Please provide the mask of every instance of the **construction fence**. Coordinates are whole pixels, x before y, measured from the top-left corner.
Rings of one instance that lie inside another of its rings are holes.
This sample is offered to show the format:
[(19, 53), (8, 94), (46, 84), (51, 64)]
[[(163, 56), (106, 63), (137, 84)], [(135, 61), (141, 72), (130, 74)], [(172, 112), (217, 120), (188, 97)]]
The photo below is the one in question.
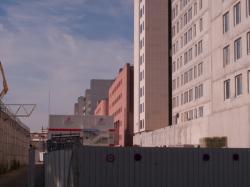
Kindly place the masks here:
[(49, 152), (45, 157), (45, 187), (164, 187), (250, 187), (250, 149), (213, 149), (191, 148), (142, 148), (138, 147), (122, 148), (98, 147), (77, 147), (72, 150), (64, 150)]

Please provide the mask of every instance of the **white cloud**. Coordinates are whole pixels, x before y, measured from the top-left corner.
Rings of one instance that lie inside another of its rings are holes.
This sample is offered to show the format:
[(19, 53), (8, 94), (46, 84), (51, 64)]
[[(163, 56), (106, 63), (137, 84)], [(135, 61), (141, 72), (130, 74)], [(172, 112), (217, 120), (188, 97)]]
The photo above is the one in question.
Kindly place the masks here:
[[(67, 31), (55, 24), (47, 24), (41, 25), (42, 29), (31, 26), (33, 21), (40, 23), (45, 19), (41, 16), (34, 17), (19, 10), (17, 11), (17, 7), (8, 7), (8, 20), (12, 26), (14, 25), (14, 29), (5, 25), (0, 22), (0, 56), (6, 70), (6, 74), (11, 89), (5, 99), (5, 103), (37, 103), (37, 108), (33, 116), (29, 119), (24, 120), (33, 131), (40, 129), (42, 125), (47, 125), (48, 105), (48, 97), (49, 89), (51, 89), (51, 113), (72, 113), (74, 103), (79, 95), (83, 95), (85, 90), (89, 85), (89, 80), (93, 78), (114, 78), (118, 70), (124, 63), (131, 62), (132, 58), (132, 43), (123, 39), (111, 39), (103, 41), (94, 41), (82, 36), (76, 36), (68, 33)], [(50, 3), (58, 3), (58, 0), (54, 0)], [(75, 2), (80, 4), (80, 0)], [(31, 25), (27, 26), (26, 22)], [(60, 19), (60, 16), (55, 19)]]

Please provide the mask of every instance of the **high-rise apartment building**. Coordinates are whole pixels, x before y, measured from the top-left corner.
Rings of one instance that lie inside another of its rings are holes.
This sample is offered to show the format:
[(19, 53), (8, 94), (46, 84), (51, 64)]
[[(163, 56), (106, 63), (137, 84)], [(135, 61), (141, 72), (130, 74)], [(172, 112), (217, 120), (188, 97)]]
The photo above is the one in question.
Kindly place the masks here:
[(135, 134), (148, 131), (151, 131), (168, 126), (169, 116), (169, 92), (168, 85), (169, 87), (169, 73), (168, 75), (169, 67), (168, 59), (169, 57), (169, 52), (168, 48), (169, 42), (169, 35), (168, 6), (169, 2), (166, 0), (135, 0), (134, 3), (134, 132)]
[(172, 78), (172, 99), (173, 111), (172, 118), (173, 126), (170, 128), (163, 128), (151, 133), (145, 133), (134, 138), (135, 144), (139, 144), (143, 146), (180, 145), (190, 144), (197, 145), (206, 137), (221, 137), (226, 138), (226, 146), (231, 147), (250, 147), (250, 58), (250, 0), (172, 0)]
[(174, 0), (172, 3), (172, 33), (173, 37), (172, 46), (173, 57), (172, 66), (172, 84), (173, 96), (172, 100), (173, 106), (173, 125), (183, 123), (189, 121), (193, 121), (193, 123), (203, 123), (211, 113), (211, 85), (212, 81), (211, 78), (212, 74), (211, 39), (211, 8), (209, 7), (212, 1), (206, 0)]
[[(185, 140), (180, 139), (179, 143), (183, 143), (198, 144), (200, 139), (204, 137), (227, 137), (227, 143), (229, 147), (250, 147), (250, 124), (249, 120), (250, 108), (250, 46), (250, 0), (173, 0), (172, 5), (173, 61), (172, 67), (173, 75), (172, 86), (173, 84), (173, 123), (187, 128)], [(183, 135), (185, 130), (182, 130)]]

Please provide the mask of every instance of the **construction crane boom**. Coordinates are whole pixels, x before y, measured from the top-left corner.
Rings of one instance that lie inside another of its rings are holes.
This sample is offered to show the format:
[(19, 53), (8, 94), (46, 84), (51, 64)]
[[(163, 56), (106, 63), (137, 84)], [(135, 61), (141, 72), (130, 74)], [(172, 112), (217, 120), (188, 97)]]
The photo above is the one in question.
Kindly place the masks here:
[(0, 64), (0, 69), (3, 81), (3, 88), (1, 92), (0, 93), (0, 99), (1, 101), (4, 96), (5, 95), (6, 95), (9, 89), (7, 81), (5, 75), (3, 67), (1, 61)]

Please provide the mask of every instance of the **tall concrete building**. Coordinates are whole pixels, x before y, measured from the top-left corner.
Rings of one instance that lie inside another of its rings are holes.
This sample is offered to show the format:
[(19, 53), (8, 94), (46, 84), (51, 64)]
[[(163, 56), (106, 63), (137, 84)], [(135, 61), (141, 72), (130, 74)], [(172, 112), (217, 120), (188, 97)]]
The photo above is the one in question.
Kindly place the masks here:
[(173, 120), (176, 124), (186, 126), (192, 125), (193, 127), (187, 135), (186, 139), (190, 139), (185, 143), (197, 144), (201, 138), (214, 136), (219, 137), (227, 137), (228, 146), (237, 147), (250, 147), (249, 108), (250, 100), (248, 88), (249, 82), (249, 75), (248, 70), (250, 69), (249, 50), (250, 27), (249, 6), (249, 0), (225, 0), (221, 1), (215, 0), (194, 0), (190, 1), (180, 0), (175, 0), (172, 5), (173, 13), (173, 25), (172, 29), (173, 35), (173, 112)]
[[(226, 146), (231, 147), (250, 147), (250, 89), (250, 4), (250, 0), (172, 0), (172, 7), (173, 58), (172, 71), (173, 78), (172, 82), (173, 96), (172, 100), (173, 106), (173, 127), (159, 130), (154, 134), (145, 135), (142, 141), (146, 144), (159, 145), (180, 145), (189, 144), (198, 145), (203, 138), (208, 137), (226, 137)], [(149, 142), (150, 139), (159, 140), (158, 142)]]
[(151, 131), (168, 126), (169, 116), (169, 92), (169, 73), (169, 62), (168, 64), (169, 52), (168, 48), (169, 42), (168, 5), (169, 4), (167, 0), (135, 0), (134, 3), (134, 133), (138, 134), (142, 132)]
[(82, 116), (90, 115), (94, 115), (97, 104), (98, 106), (98, 101), (102, 100), (103, 99), (107, 99), (109, 90), (110, 87), (113, 82), (113, 80), (94, 79), (93, 78), (90, 82), (90, 89), (86, 89), (85, 92), (85, 96), (83, 97), (79, 97), (77, 103), (75, 103), (75, 115), (84, 115)]
[(211, 88), (212, 78), (211, 80), (212, 72), (211, 43), (211, 17), (212, 11), (209, 6), (213, 3), (215, 3), (210, 0), (175, 0), (172, 3), (172, 15), (173, 53), (172, 75), (173, 75), (172, 83), (173, 97), (172, 101), (173, 105), (173, 124), (182, 124), (188, 122), (197, 123), (197, 125), (207, 123), (208, 117), (211, 113)]

